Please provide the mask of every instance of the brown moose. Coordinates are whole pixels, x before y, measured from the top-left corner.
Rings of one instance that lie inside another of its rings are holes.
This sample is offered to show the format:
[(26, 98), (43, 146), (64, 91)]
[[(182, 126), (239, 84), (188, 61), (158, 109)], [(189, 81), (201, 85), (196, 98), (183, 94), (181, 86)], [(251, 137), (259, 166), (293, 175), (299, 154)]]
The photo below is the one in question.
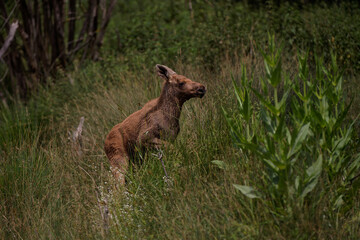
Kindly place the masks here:
[(192, 98), (197, 97), (201, 98), (205, 95), (206, 89), (204, 85), (193, 81), (181, 75), (176, 74), (173, 70), (166, 66), (157, 64), (156, 69), (159, 76), (165, 79), (160, 97), (152, 100), (145, 104), (143, 108), (130, 115), (122, 122), (114, 126), (107, 136), (105, 142), (105, 151), (110, 163), (112, 173), (122, 186), (125, 184), (125, 176), (129, 163), (130, 158), (135, 154), (135, 148), (143, 149), (158, 148), (166, 144), (168, 140), (174, 140), (177, 136), (180, 130), (179, 119), (183, 103)]

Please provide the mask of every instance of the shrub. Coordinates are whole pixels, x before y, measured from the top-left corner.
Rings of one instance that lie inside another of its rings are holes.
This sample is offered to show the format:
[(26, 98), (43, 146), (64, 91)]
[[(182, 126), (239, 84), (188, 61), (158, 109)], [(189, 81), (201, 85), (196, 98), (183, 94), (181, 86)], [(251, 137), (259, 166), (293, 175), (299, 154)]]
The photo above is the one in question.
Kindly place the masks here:
[[(233, 116), (224, 111), (235, 145), (241, 150), (245, 157), (253, 161), (261, 161), (265, 164), (264, 173), (264, 178), (254, 182), (257, 187), (234, 184), (234, 186), (249, 198), (259, 198), (266, 202), (270, 209), (278, 214), (285, 216), (291, 215), (294, 208), (302, 208), (305, 201), (312, 205), (316, 204), (316, 197), (321, 197), (332, 191), (332, 209), (349, 209), (351, 205), (351, 199), (359, 188), (359, 184), (353, 181), (359, 181), (356, 174), (360, 166), (360, 155), (355, 151), (354, 142), (353, 125), (357, 119), (350, 123), (345, 120), (351, 104), (346, 104), (343, 95), (342, 87), (343, 81), (343, 72), (338, 68), (335, 55), (332, 55), (330, 68), (325, 68), (321, 57), (316, 57), (316, 68), (314, 74), (310, 73), (307, 53), (298, 57), (298, 71), (295, 79), (290, 79), (289, 74), (283, 72), (281, 63), (281, 50), (275, 46), (274, 36), (269, 38), (269, 48), (267, 53), (262, 52), (265, 68), (265, 77), (261, 79), (261, 89), (252, 88), (252, 79), (248, 79), (245, 70), (242, 75), (240, 87), (234, 79), (234, 87), (238, 105), (237, 115)], [(250, 96), (255, 96), (258, 101), (253, 103)], [(318, 194), (314, 193), (314, 189), (319, 189)]]

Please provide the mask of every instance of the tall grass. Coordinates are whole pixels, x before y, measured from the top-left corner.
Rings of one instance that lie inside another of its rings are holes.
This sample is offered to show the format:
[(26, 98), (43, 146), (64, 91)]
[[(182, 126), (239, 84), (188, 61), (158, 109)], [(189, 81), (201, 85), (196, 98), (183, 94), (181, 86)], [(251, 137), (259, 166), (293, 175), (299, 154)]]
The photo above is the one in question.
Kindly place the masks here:
[[(346, 191), (338, 191), (342, 185), (342, 177), (335, 177), (332, 185), (327, 185), (327, 178), (319, 178), (316, 187), (305, 201), (289, 215), (274, 210), (268, 202), (271, 198), (261, 201), (250, 199), (236, 189), (234, 183), (251, 186), (260, 185), (266, 189), (264, 172), (269, 173), (265, 164), (245, 155), (246, 151), (239, 151), (234, 144), (230, 130), (223, 115), (223, 108), (230, 114), (236, 114), (237, 104), (232, 78), (241, 79), (246, 68), (256, 92), (261, 90), (260, 76), (267, 76), (260, 54), (256, 54), (255, 58), (244, 55), (236, 61), (224, 59), (220, 64), (220, 72), (215, 73), (197, 66), (178, 64), (172, 66), (177, 72), (206, 85), (208, 92), (205, 98), (192, 100), (185, 104), (181, 117), (181, 132), (171, 148), (164, 152), (164, 163), (171, 181), (164, 181), (164, 173), (160, 160), (150, 152), (137, 156), (142, 163), (133, 163), (127, 176), (129, 180), (125, 192), (114, 189), (108, 163), (103, 151), (104, 137), (113, 125), (121, 121), (149, 100), (158, 96), (161, 90), (161, 81), (155, 74), (151, 66), (141, 66), (143, 70), (134, 72), (116, 68), (122, 61), (111, 57), (107, 62), (90, 64), (85, 68), (64, 74), (60, 83), (43, 90), (29, 105), (20, 107), (15, 111), (2, 110), (1, 125), (1, 208), (1, 238), (47, 239), (52, 238), (147, 238), (163, 239), (176, 238), (303, 238), (356, 238), (359, 233), (359, 190), (348, 193), (352, 189), (344, 185)], [(76, 128), (82, 115), (85, 119), (82, 137), (82, 155), (79, 156), (71, 141), (71, 134)], [(103, 214), (104, 206), (108, 206), (110, 217), (108, 226), (104, 225)], [(334, 208), (337, 197), (342, 195), (346, 207)], [(294, 63), (284, 61), (282, 65), (283, 69), (292, 69)], [(256, 98), (249, 89), (248, 97), (254, 105)], [(323, 157), (323, 167), (328, 159)], [(252, 132), (256, 127), (249, 125)], [(241, 62), (246, 63), (242, 69)]]
[[(284, 5), (270, 13), (268, 8), (254, 9), (243, 3), (199, 1), (194, 2), (194, 19), (183, 2), (119, 1), (118, 11), (114, 16), (104, 46), (107, 54), (101, 61), (80, 66), (75, 62), (72, 70), (58, 70), (57, 81), (51, 81), (32, 96), (29, 102), (0, 108), (0, 239), (206, 239), (211, 238), (244, 239), (357, 239), (360, 234), (360, 208), (358, 166), (359, 128), (360, 87), (357, 76), (358, 58), (356, 41), (358, 32), (357, 8), (352, 8), (353, 14), (347, 14), (348, 4), (295, 11), (294, 6)], [(176, 141), (164, 153), (165, 166), (170, 179), (164, 178), (164, 170), (155, 152), (139, 153), (127, 174), (128, 182), (125, 191), (116, 190), (103, 149), (104, 138), (111, 128), (151, 99), (159, 96), (162, 83), (153, 70), (154, 63), (163, 63), (195, 81), (205, 84), (208, 90), (204, 98), (191, 100), (184, 105), (181, 117), (181, 131)], [(81, 141), (81, 155), (71, 137), (81, 117), (85, 118)], [(284, 44), (283, 53), (277, 52), (278, 45), (266, 39), (268, 29), (273, 29)], [(297, 54), (298, 47), (312, 49), (306, 54)], [(315, 57), (315, 52), (324, 52), (324, 59)], [(109, 212), (109, 221), (104, 221), (106, 207)], [(333, 62), (331, 50), (337, 54), (338, 60)], [(342, 31), (342, 22), (346, 22), (346, 31)], [(343, 67), (347, 68), (345, 74), (339, 70)]]

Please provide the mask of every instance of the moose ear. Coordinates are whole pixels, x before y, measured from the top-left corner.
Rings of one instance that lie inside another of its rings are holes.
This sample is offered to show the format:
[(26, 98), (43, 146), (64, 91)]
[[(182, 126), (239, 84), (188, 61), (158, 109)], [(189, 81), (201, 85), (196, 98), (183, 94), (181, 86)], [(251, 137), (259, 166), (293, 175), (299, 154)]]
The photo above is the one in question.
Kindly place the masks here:
[(169, 81), (171, 75), (176, 74), (173, 70), (168, 67), (164, 65), (156, 64), (156, 68), (157, 72), (158, 75), (163, 78), (167, 81)]

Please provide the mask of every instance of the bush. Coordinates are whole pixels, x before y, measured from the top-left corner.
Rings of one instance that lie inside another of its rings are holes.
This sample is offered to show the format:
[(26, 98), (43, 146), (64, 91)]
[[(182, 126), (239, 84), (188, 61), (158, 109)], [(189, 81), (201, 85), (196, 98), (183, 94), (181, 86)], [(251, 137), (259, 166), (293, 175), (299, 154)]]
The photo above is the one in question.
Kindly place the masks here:
[[(331, 194), (331, 207), (335, 210), (350, 210), (356, 193), (359, 189), (359, 179), (357, 175), (360, 165), (360, 156), (357, 152), (353, 126), (357, 119), (348, 124), (346, 119), (351, 103), (346, 106), (343, 94), (343, 72), (339, 70), (335, 55), (332, 55), (332, 60), (329, 68), (325, 67), (321, 58), (316, 57), (316, 67), (314, 75), (309, 70), (308, 58), (307, 54), (298, 57), (298, 71), (294, 79), (290, 79), (289, 74), (282, 71), (281, 50), (275, 46), (273, 35), (269, 40), (269, 48), (267, 53), (263, 53), (265, 68), (265, 77), (260, 79), (262, 88), (258, 90), (252, 87), (252, 79), (248, 79), (244, 70), (239, 87), (234, 79), (235, 94), (238, 102), (238, 110), (236, 116), (231, 116), (224, 110), (225, 115), (235, 144), (242, 152), (246, 158), (252, 161), (262, 161), (265, 165), (264, 178), (253, 182), (258, 187), (234, 184), (234, 186), (249, 198), (258, 198), (265, 201), (270, 210), (281, 216), (291, 216), (294, 209), (302, 209), (304, 204), (315, 205), (319, 201), (315, 198), (321, 198), (326, 194)], [(250, 100), (253, 94), (259, 100), (255, 102)]]

